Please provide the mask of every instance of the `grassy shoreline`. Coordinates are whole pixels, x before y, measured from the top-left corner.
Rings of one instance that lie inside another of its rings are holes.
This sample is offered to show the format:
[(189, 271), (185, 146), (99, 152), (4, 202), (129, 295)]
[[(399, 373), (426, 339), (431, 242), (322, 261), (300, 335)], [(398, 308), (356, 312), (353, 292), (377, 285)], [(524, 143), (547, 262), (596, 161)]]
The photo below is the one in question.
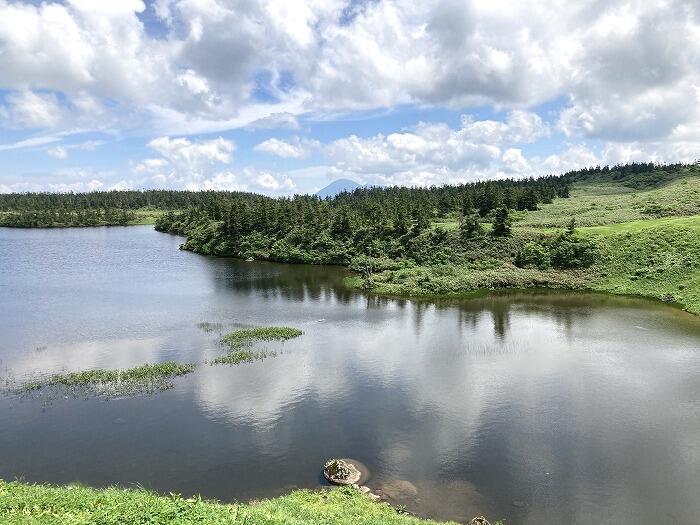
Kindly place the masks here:
[(146, 490), (116, 488), (98, 489), (76, 485), (56, 486), (18, 482), (7, 482), (0, 480), (0, 521), (5, 525), (56, 525), (60, 524), (101, 525), (140, 525), (148, 523), (154, 525), (307, 525), (436, 525), (440, 522), (413, 517), (384, 503), (375, 503), (356, 489), (349, 487), (318, 490), (297, 490), (277, 498), (241, 504), (228, 504), (204, 500), (200, 497), (183, 498), (178, 495), (162, 496)]

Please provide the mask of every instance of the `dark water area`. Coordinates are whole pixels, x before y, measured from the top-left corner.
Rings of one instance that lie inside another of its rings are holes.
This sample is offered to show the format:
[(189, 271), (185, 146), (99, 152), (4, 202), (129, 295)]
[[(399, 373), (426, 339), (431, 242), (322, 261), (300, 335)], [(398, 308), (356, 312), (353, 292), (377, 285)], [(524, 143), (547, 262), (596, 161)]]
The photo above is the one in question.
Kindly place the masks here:
[(699, 524), (700, 510), (700, 319), (651, 301), (587, 294), (555, 293), (509, 293), (462, 301), (425, 302), (369, 297), (343, 288), (344, 269), (223, 260), (177, 250), (183, 239), (155, 232), (151, 227), (50, 230), (0, 229), (0, 376), (14, 381), (44, 373), (130, 366), (169, 360), (205, 362), (225, 352), (218, 341), (222, 333), (243, 326), (286, 325), (304, 329), (303, 337), (284, 343), (261, 344), (279, 356), (236, 366), (202, 364), (194, 374), (174, 380), (174, 389), (152, 395), (114, 399), (0, 395), (0, 478), (61, 483), (77, 481), (96, 486), (137, 484), (164, 493), (171, 491), (231, 501), (276, 496), (297, 487), (321, 486), (320, 467), (328, 457), (354, 457), (370, 469), (369, 485), (423, 516), (464, 521), (478, 514), (507, 519), (508, 524), (572, 523)]

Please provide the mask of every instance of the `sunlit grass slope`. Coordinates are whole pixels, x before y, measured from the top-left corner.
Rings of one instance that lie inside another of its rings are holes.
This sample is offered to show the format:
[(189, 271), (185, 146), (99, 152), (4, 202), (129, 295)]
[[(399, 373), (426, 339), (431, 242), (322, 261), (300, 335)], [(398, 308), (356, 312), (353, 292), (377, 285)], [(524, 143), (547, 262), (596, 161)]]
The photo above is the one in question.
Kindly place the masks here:
[[(397, 295), (467, 295), (483, 289), (544, 287), (555, 288), (588, 289), (619, 294), (639, 295), (675, 303), (696, 314), (700, 314), (700, 169), (691, 166), (682, 177), (654, 186), (638, 189), (619, 182), (601, 181), (574, 184), (570, 199), (555, 199), (551, 204), (542, 204), (537, 211), (515, 212), (512, 237), (508, 239), (487, 238), (480, 242), (474, 242), (456, 264), (409, 265), (378, 271), (373, 277), (375, 292)], [(540, 241), (560, 234), (572, 218), (576, 220), (577, 234), (593, 241), (597, 250), (595, 262), (590, 268), (565, 270), (559, 269), (518, 268), (513, 263), (518, 247), (532, 241)], [(459, 227), (456, 219), (441, 219), (432, 226), (455, 232)], [(484, 224), (487, 234), (490, 225)]]
[(539, 210), (522, 213), (517, 226), (554, 227), (564, 227), (573, 216), (579, 226), (592, 226), (651, 219), (672, 216), (700, 215), (700, 172), (693, 175), (682, 178), (652, 189), (639, 190), (616, 183), (591, 183), (574, 185), (569, 199), (556, 199), (550, 204), (541, 205)]

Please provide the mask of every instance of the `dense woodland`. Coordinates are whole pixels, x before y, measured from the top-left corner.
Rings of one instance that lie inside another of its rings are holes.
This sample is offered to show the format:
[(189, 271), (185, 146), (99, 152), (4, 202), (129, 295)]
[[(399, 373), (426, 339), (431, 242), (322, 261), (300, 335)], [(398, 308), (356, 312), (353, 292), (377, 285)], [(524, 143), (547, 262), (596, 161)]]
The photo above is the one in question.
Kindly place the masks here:
[[(612, 167), (598, 167), (534, 179), (513, 179), (424, 188), (388, 187), (360, 188), (325, 201), (309, 195), (278, 199), (242, 192), (120, 191), (67, 194), (36, 193), (0, 195), (0, 225), (21, 227), (126, 224), (134, 220), (136, 210), (157, 210), (156, 230), (186, 235), (185, 249), (206, 254), (302, 263), (349, 265), (366, 273), (401, 264), (431, 265), (438, 264), (469, 264), (486, 265), (506, 260), (522, 267), (550, 268), (576, 268), (590, 265), (594, 257), (594, 248), (576, 236), (573, 222), (568, 230), (555, 235), (521, 234), (514, 240), (511, 234), (512, 214), (517, 211), (536, 210), (540, 204), (569, 198), (572, 183), (615, 181), (635, 188), (655, 186), (677, 177), (685, 165), (660, 165), (636, 163)], [(458, 228), (445, 229), (438, 222), (446, 220), (458, 223)]]

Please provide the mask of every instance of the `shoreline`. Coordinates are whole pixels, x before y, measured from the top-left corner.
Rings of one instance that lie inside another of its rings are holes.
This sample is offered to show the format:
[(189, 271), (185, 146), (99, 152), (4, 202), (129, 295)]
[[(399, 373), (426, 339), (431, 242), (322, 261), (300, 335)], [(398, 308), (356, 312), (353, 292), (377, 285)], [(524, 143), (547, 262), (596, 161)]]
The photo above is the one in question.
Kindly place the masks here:
[[(441, 294), (435, 294), (418, 292), (398, 293), (383, 289), (379, 286), (369, 290), (362, 289), (361, 275), (344, 265), (321, 263), (304, 263), (281, 261), (272, 259), (262, 258), (249, 261), (245, 258), (233, 255), (225, 255), (207, 254), (185, 248), (184, 243), (180, 246), (181, 250), (207, 257), (227, 258), (250, 262), (261, 262), (268, 264), (280, 264), (321, 267), (341, 268), (350, 273), (344, 279), (344, 285), (351, 290), (362, 291), (374, 296), (395, 299), (408, 299), (429, 301), (474, 299), (500, 293), (548, 291), (567, 293), (586, 293), (645, 300), (658, 304), (662, 304), (684, 312), (696, 317), (700, 316), (700, 308), (696, 312), (689, 304), (675, 300), (667, 300), (657, 295), (638, 293), (619, 293), (613, 290), (596, 287), (595, 283), (584, 284), (578, 287), (556, 286), (534, 286), (530, 287), (508, 286), (489, 288), (476, 288)], [(153, 222), (140, 222), (126, 225), (113, 224), (84, 226), (58, 226), (32, 227), (0, 225), (0, 228), (7, 228), (13, 230), (60, 230), (94, 228), (105, 228), (147, 226), (153, 226)], [(185, 235), (155, 229), (160, 233), (179, 236), (187, 239)]]
[(128, 488), (116, 486), (97, 488), (76, 484), (59, 485), (18, 481), (8, 482), (0, 479), (0, 519), (4, 523), (25, 524), (47, 524), (68, 522), (80, 515), (80, 523), (119, 523), (126, 525), (145, 523), (166, 523), (220, 525), (285, 525), (289, 523), (315, 523), (329, 525), (458, 525), (453, 521), (439, 521), (415, 516), (400, 506), (395, 507), (384, 501), (376, 501), (360, 490), (351, 486), (335, 487), (320, 487), (316, 489), (297, 489), (277, 497), (241, 503), (227, 503), (205, 499), (198, 495), (187, 498), (177, 494), (162, 495), (139, 486)]

